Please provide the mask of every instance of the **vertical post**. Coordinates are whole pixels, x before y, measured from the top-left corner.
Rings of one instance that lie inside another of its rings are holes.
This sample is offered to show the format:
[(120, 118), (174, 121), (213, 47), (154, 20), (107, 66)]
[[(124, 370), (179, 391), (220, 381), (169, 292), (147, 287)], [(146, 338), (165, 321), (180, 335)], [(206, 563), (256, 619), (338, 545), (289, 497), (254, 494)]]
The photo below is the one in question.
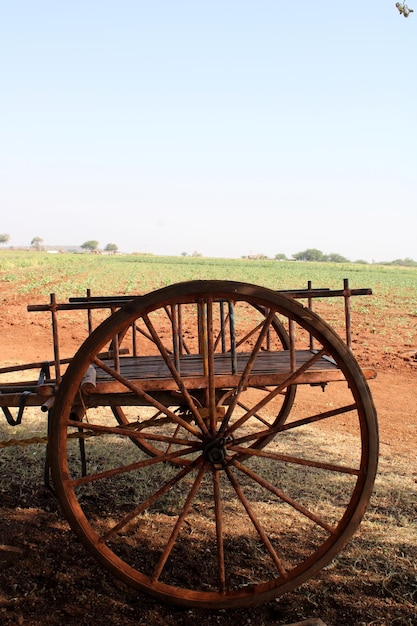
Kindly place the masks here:
[[(120, 362), (119, 341), (119, 336), (117, 333), (112, 340), (113, 354), (114, 367), (116, 372), (120, 373)], [(112, 306), (111, 308), (110, 306), (110, 313), (112, 314), (116, 311), (116, 307)]]
[[(92, 312), (90, 308), (88, 308), (87, 311), (88, 332), (89, 336), (91, 334), (93, 329), (92, 318)], [(89, 288), (88, 287), (86, 291), (87, 299), (90, 299), (91, 297), (91, 289)]]
[(199, 347), (199, 351), (202, 356), (203, 360), (203, 366), (204, 376), (208, 376), (209, 369), (208, 366), (207, 341), (207, 313), (204, 301), (200, 300), (198, 303), (198, 323)]
[(133, 355), (134, 357), (138, 356), (137, 345), (137, 338), (136, 325), (135, 320), (132, 324), (131, 330), (132, 334), (132, 349)]
[[(271, 351), (271, 333), (270, 326), (268, 326), (268, 328), (266, 338), (266, 349), (267, 351)], [(267, 317), (270, 311), (265, 309), (264, 313), (265, 317)]]
[(351, 305), (350, 300), (351, 292), (349, 287), (349, 283), (348, 279), (344, 279), (344, 298), (345, 316), (346, 338), (346, 343), (349, 350), (353, 349), (352, 348), (351, 329)]
[(231, 344), (230, 348), (231, 350), (232, 368), (232, 374), (237, 374), (237, 361), (236, 344), (235, 325), (234, 306), (233, 302), (229, 301), (228, 306), (229, 304), (229, 317), (230, 339)]
[(182, 313), (182, 305), (178, 303), (177, 308), (178, 327), (179, 339), (179, 354), (182, 355), (184, 354), (184, 339), (183, 334)]
[(214, 354), (213, 305), (213, 297), (211, 296), (207, 298), (207, 349), (208, 371), (208, 403), (210, 419), (210, 430), (214, 435), (216, 428), (216, 410), (215, 387), (215, 367)]
[(294, 323), (292, 319), (289, 319), (289, 328), (290, 350), (290, 367), (292, 373), (296, 370), (296, 363), (295, 342), (294, 327)]
[(198, 353), (201, 354), (202, 352), (202, 320), (201, 303), (199, 300), (197, 303), (197, 311), (198, 341)]
[[(314, 350), (314, 339), (310, 332), (310, 340), (309, 338), (310, 346), (310, 351), (313, 352)], [(308, 298), (308, 307), (312, 312), (313, 308), (313, 299), (310, 295)], [(311, 291), (312, 289), (312, 281), (308, 280), (308, 290)]]
[(225, 309), (224, 307), (225, 303), (222, 299), (220, 302), (220, 322), (221, 344), (221, 349), (222, 353), (226, 353), (226, 346), (225, 325)]
[(177, 307), (174, 303), (171, 307), (171, 314), (172, 338), (173, 347), (174, 363), (176, 369), (179, 373), (180, 369), (179, 353), (180, 345), (179, 332), (177, 311)]
[(59, 345), (59, 336), (58, 329), (57, 310), (56, 297), (53, 292), (50, 296), (50, 305), (52, 321), (53, 347), (54, 352), (54, 356), (55, 374), (56, 384), (59, 384), (61, 380), (60, 362)]

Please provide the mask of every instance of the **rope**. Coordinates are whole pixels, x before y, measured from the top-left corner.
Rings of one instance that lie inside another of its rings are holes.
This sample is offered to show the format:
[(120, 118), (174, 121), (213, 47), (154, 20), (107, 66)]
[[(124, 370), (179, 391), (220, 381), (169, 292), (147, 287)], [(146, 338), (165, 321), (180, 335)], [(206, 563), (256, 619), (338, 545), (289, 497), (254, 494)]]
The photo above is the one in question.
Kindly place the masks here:
[(47, 444), (48, 442), (48, 437), (34, 437), (27, 439), (11, 439), (0, 442), (0, 448), (4, 448), (18, 446), (23, 447), (38, 443), (42, 443)]
[[(35, 437), (24, 439), (11, 439), (0, 442), (0, 448), (15, 447), (24, 447), (39, 443), (48, 444), (49, 439), (47, 435), (43, 437)], [(68, 439), (84, 439), (101, 435), (101, 433), (72, 433), (68, 435)]]
[[(48, 444), (49, 439), (47, 435), (43, 437), (33, 437), (25, 439), (11, 439), (3, 441), (0, 441), (0, 449), (10, 447), (24, 447), (39, 443)], [(142, 422), (135, 422), (127, 424), (119, 424), (120, 428), (135, 431), (140, 431), (150, 425), (161, 425), (169, 423), (172, 423), (172, 419), (168, 417), (160, 418), (159, 419), (154, 417), (151, 418)], [(95, 432), (76, 432), (68, 434), (68, 439), (88, 439), (86, 438), (101, 436), (103, 433)]]

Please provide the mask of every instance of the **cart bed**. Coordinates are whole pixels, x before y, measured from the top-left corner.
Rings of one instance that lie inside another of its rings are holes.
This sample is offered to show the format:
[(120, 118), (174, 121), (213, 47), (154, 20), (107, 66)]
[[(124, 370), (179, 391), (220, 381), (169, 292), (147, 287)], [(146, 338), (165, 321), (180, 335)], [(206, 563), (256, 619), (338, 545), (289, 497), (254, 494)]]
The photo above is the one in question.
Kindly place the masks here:
[[(164, 391), (179, 390), (164, 358), (156, 356), (143, 356), (141, 357), (125, 357), (120, 359), (120, 376), (134, 382), (141, 389), (147, 391)], [(252, 367), (248, 380), (249, 386), (265, 386), (276, 385), (287, 379), (292, 374), (290, 350), (271, 352), (264, 351), (258, 354)], [(230, 354), (214, 354), (215, 385), (218, 389), (236, 385), (240, 379), (248, 361), (250, 353), (239, 353), (234, 364)], [(343, 373), (332, 359), (322, 356), (308, 367), (307, 371), (297, 375), (296, 384), (324, 384), (330, 382), (345, 380)], [(204, 358), (200, 355), (182, 355), (179, 359), (179, 370), (182, 381), (188, 389), (199, 389), (207, 386), (207, 378), (204, 374)], [(121, 382), (114, 380), (113, 375), (100, 371), (94, 393), (107, 393), (125, 392), (129, 389)], [(314, 352), (307, 350), (295, 351), (295, 370), (299, 370), (314, 356)], [(363, 373), (367, 379), (375, 378), (376, 372), (371, 369), (364, 369)], [(112, 362), (106, 362), (107, 366), (113, 369)]]

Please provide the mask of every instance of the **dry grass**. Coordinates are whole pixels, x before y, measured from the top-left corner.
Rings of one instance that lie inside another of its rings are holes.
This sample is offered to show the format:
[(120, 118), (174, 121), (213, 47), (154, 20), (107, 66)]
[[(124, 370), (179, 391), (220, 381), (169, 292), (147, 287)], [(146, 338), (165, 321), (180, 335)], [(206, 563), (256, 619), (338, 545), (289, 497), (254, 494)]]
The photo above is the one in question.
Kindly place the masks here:
[[(252, 623), (284, 623), (284, 616), (289, 615), (288, 621), (313, 616), (321, 617), (328, 624), (382, 624), (414, 624), (417, 598), (417, 554), (416, 541), (417, 531), (415, 474), (407, 459), (382, 455), (371, 505), (355, 537), (323, 572), (299, 589), (267, 605), (246, 610), (245, 615), (252, 616)], [(55, 507), (45, 495), (42, 486), (44, 448), (40, 443), (31, 446), (3, 448), (0, 458), (0, 492), (5, 502), (15, 501), (23, 511), (27, 507), (40, 513), (49, 509), (53, 518)], [(132, 498), (139, 501), (152, 480), (160, 483), (178, 470), (160, 463), (156, 472), (147, 471), (147, 480), (133, 482), (125, 475), (115, 486), (117, 493), (112, 493), (111, 486), (106, 485), (107, 491), (85, 489), (84, 503), (90, 515), (99, 514), (100, 524), (110, 524), (115, 517), (130, 509)], [(178, 490), (165, 496), (142, 521), (145, 534), (158, 528), (153, 544), (148, 542), (134, 554), (140, 561), (146, 555), (150, 569), (157, 556), (157, 551), (165, 541), (173, 520), (181, 508), (181, 494)], [(256, 547), (252, 534), (233, 533), (233, 528), (248, 522), (231, 497), (225, 513), (233, 518), (233, 524), (226, 523), (230, 551), (241, 554), (248, 567), (239, 566), (234, 573), (236, 584), (261, 578), (266, 572), (253, 570), (250, 559)], [(193, 533), (191, 545), (198, 550), (207, 548), (207, 538), (212, 531), (209, 524), (201, 526), (201, 519), (212, 520), (213, 513), (208, 504), (209, 489), (206, 484), (199, 493), (185, 527), (185, 532)], [(296, 483), (297, 473), (287, 466), (279, 477), (292, 493), (299, 493), (305, 506), (313, 506), (316, 501), (323, 507), (334, 499), (333, 486), (326, 484), (318, 495), (319, 478), (308, 485)], [(2, 439), (45, 434), (45, 416), (37, 411), (29, 418), (29, 410), (27, 418), (16, 430), (2, 424)], [(89, 443), (91, 472), (114, 462), (108, 457), (114, 437), (103, 444), (102, 438), (96, 438)], [(193, 585), (197, 573), (178, 547), (174, 553), (182, 566), (172, 573), (177, 583)], [(275, 513), (270, 503), (259, 491), (256, 501), (257, 514), (271, 517)], [(328, 432), (319, 441), (306, 432), (302, 444), (308, 456), (311, 446), (329, 446)], [(351, 442), (346, 435), (337, 439), (337, 445), (333, 452), (336, 460), (346, 452), (350, 455)], [(253, 464), (254, 468), (270, 480), (274, 479), (270, 464), (263, 468), (265, 460), (257, 459)], [(131, 442), (127, 440), (123, 457), (125, 463), (141, 454)], [(180, 623), (191, 624), (200, 611), (192, 610), (182, 614)], [(206, 624), (227, 623), (224, 612), (218, 612), (216, 620), (207, 614)], [(103, 511), (111, 501), (114, 505), (110, 514), (103, 516)], [(214, 555), (207, 552), (206, 563), (215, 563)], [(125, 532), (124, 541), (134, 535), (132, 528)], [(283, 616), (281, 622), (266, 621), (277, 615)], [(257, 486), (246, 485), (253, 498)], [(313, 539), (306, 524), (306, 543)], [(73, 540), (69, 540), (68, 549), (73, 550)], [(43, 550), (42, 542), (33, 549)], [(287, 445), (294, 445), (292, 434)], [(6, 593), (0, 603), (8, 602)], [(335, 485), (336, 492), (340, 494), (340, 485)], [(204, 575), (200, 567), (198, 576)]]

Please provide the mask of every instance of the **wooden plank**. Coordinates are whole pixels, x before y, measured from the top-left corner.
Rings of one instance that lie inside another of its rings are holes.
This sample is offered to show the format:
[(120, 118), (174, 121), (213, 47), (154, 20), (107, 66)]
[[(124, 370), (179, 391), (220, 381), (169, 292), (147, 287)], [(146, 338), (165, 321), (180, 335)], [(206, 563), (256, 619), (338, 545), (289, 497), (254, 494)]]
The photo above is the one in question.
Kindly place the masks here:
[[(120, 359), (121, 374), (128, 379), (140, 380), (171, 377), (168, 365), (161, 356), (144, 356), (142, 357), (129, 357)], [(287, 374), (291, 371), (290, 351), (283, 351), (277, 352), (260, 352), (257, 357), (252, 369), (252, 375), (262, 375)], [(183, 378), (195, 377), (204, 375), (203, 360), (201, 355), (182, 355), (179, 360), (180, 364), (180, 373)], [(232, 358), (230, 354), (219, 353), (214, 356), (216, 376), (225, 376), (233, 373)], [(339, 370), (333, 361), (322, 357), (309, 368), (310, 372)], [(297, 369), (303, 365), (313, 356), (309, 350), (296, 351), (295, 365)], [(251, 352), (237, 354), (237, 375), (242, 375)], [(110, 380), (111, 376), (103, 372), (98, 371), (98, 378), (102, 381)], [(107, 362), (106, 365), (112, 366), (111, 362)]]
[[(43, 311), (60, 310), (82, 310), (106, 308), (120, 307), (136, 299), (144, 297), (141, 295), (123, 296), (98, 296), (76, 297), (70, 297), (68, 302), (64, 303), (46, 304), (35, 304), (26, 306), (29, 312)], [(340, 289), (332, 290), (328, 288), (315, 288), (311, 289), (277, 290), (275, 292), (291, 298), (299, 299), (308, 298), (317, 298), (342, 297), (346, 295), (345, 289)], [(353, 296), (372, 295), (372, 289), (368, 288), (349, 289), (349, 295)]]
[[(300, 375), (294, 384), (307, 384), (316, 385), (327, 383), (344, 381), (345, 377), (340, 370), (331, 371), (306, 372)], [(127, 379), (135, 385), (136, 389), (146, 391), (175, 391), (179, 389), (173, 378), (147, 378), (143, 379)], [(248, 386), (255, 387), (263, 387), (276, 386), (286, 380), (290, 373), (263, 374), (249, 376), (248, 381)], [(106, 382), (98, 382), (93, 392), (94, 394), (126, 393), (130, 389), (117, 380), (110, 380)], [(180, 377), (185, 387), (190, 390), (207, 389), (208, 385), (208, 377), (202, 376), (191, 376), (187, 377)], [(216, 375), (215, 380), (216, 388), (228, 388), (235, 387), (241, 378), (239, 374), (231, 375)]]
[[(120, 370), (121, 376), (132, 382), (136, 389), (144, 391), (177, 391), (178, 387), (170, 372), (167, 364), (161, 356), (145, 356), (143, 357), (129, 357), (120, 359)], [(257, 357), (248, 379), (248, 386), (275, 386), (285, 381), (291, 373), (289, 350), (278, 352), (260, 352)], [(244, 370), (250, 353), (239, 353), (237, 363), (237, 372), (232, 374), (233, 366), (230, 354), (219, 353), (214, 356), (216, 388), (229, 388), (237, 385)], [(333, 361), (324, 357), (313, 363), (311, 367), (297, 377), (296, 384), (321, 384), (346, 380), (344, 375)], [(181, 379), (187, 389), (207, 389), (209, 379), (204, 374), (202, 355), (181, 355), (180, 360), (180, 371)], [(105, 372), (98, 370), (96, 388), (90, 392), (96, 394), (108, 394), (127, 393), (132, 390)], [(309, 350), (296, 351), (296, 370), (309, 361), (312, 355)], [(368, 369), (364, 371), (365, 378), (372, 378), (376, 376), (375, 370)]]
[[(345, 295), (344, 289), (338, 289), (332, 290), (329, 288), (313, 288), (311, 289), (305, 288), (303, 289), (275, 290), (275, 292), (292, 298), (311, 298), (340, 297)], [(90, 303), (106, 305), (121, 305), (143, 296), (125, 295), (117, 296), (99, 296), (77, 297), (70, 297), (68, 302), (73, 304), (80, 303)], [(355, 296), (372, 295), (372, 288), (358, 288), (356, 289), (350, 289), (350, 295)], [(40, 306), (49, 307), (49, 305), (28, 305), (32, 307)], [(31, 308), (30, 310), (41, 310), (39, 309)]]
[[(9, 393), (5, 394), (1, 393), (0, 396), (0, 407), (20, 407), (22, 399), (22, 393)], [(29, 393), (25, 398), (25, 402), (24, 406), (41, 406), (45, 403), (46, 397), (39, 395), (35, 393)]]

